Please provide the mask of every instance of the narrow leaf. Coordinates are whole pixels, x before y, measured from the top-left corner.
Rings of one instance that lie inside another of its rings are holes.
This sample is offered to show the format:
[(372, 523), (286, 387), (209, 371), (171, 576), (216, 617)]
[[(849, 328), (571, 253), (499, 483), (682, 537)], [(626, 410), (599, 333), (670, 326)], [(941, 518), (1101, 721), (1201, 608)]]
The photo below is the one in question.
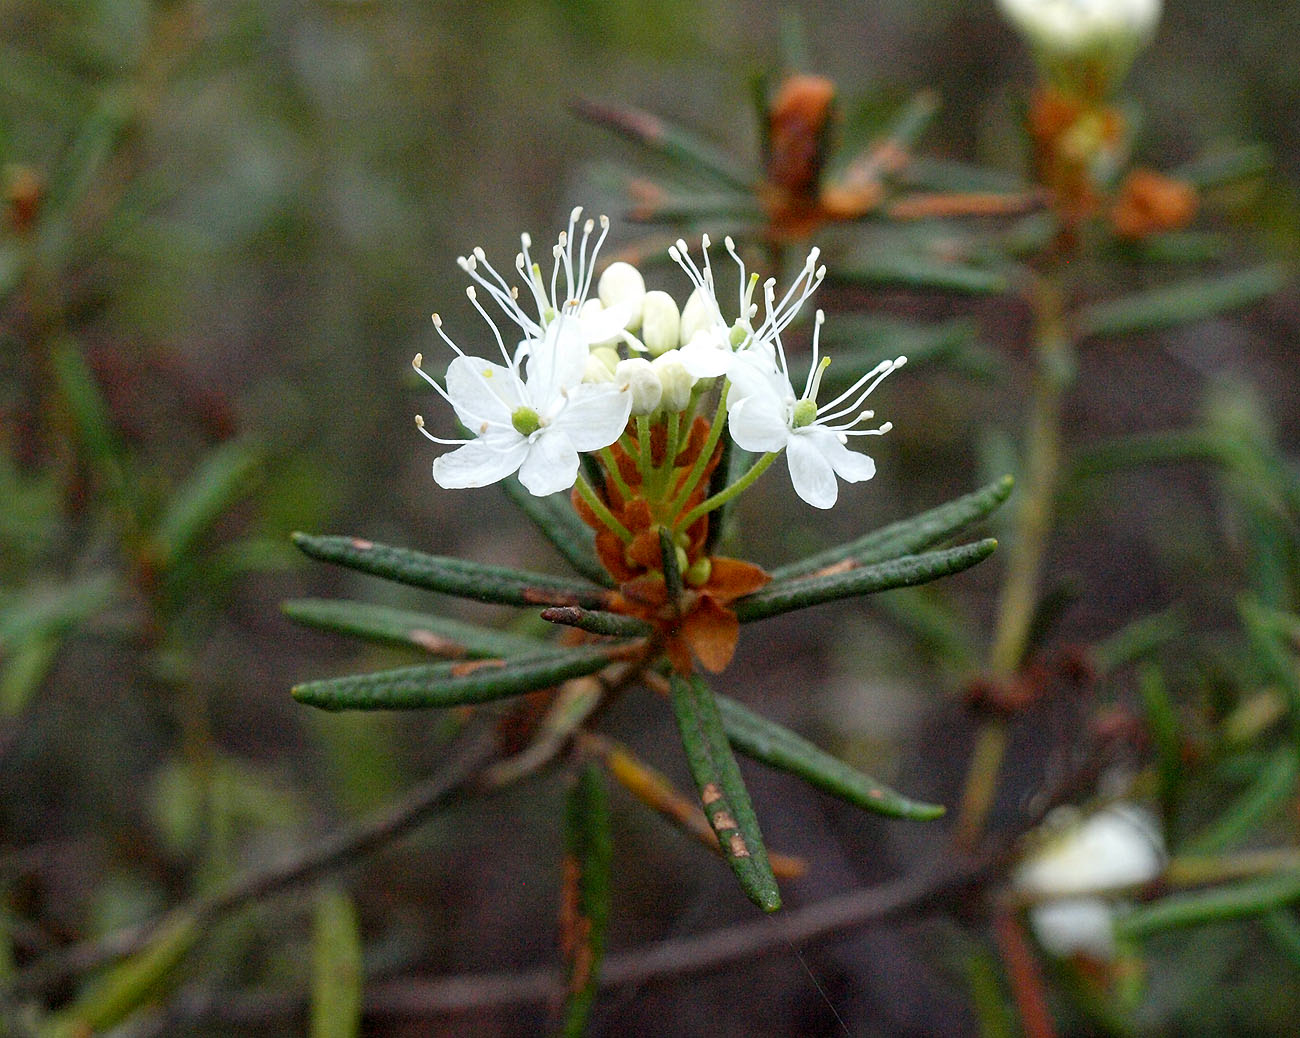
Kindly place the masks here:
[(837, 283), (875, 287), (886, 286), (970, 294), (999, 294), (1007, 291), (1009, 286), (1006, 276), (1001, 272), (954, 262), (947, 262), (917, 253), (882, 253), (868, 261), (837, 268), (832, 277)]
[(924, 821), (936, 819), (946, 813), (943, 806), (923, 803), (906, 798), (826, 752), (790, 730), (751, 711), (735, 700), (719, 695), (715, 699), (729, 741), (736, 750), (769, 766), (797, 775), (816, 787), (865, 809), (893, 817)]
[(1300, 899), (1300, 871), (1275, 875), (1264, 879), (1223, 886), (1198, 893), (1169, 896), (1149, 905), (1142, 906), (1118, 918), (1116, 926), (1119, 936), (1130, 939), (1139, 939), (1162, 931), (1259, 915)]
[(1178, 718), (1160, 668), (1148, 663), (1141, 668), (1138, 685), (1148, 728), (1156, 751), (1160, 801), (1167, 820), (1171, 818), (1182, 776), (1180, 728)]
[(573, 606), (559, 606), (546, 608), (541, 613), (541, 618), (549, 622), (573, 627), (598, 635), (625, 638), (647, 636), (652, 630), (651, 626), (638, 618), (610, 612), (586, 610)]
[(361, 934), (355, 905), (346, 891), (328, 886), (318, 895), (313, 924), (311, 1038), (354, 1038), (359, 1033), (361, 1020), (363, 977)]
[(296, 532), (292, 538), (296, 546), (310, 557), (413, 586), (485, 602), (518, 606), (541, 605), (577, 605), (587, 608), (599, 608), (604, 601), (605, 590), (586, 582), (514, 570), (455, 558), (436, 556), (343, 536), (316, 536)]
[(413, 646), (436, 655), (448, 657), (508, 657), (537, 652), (546, 648), (546, 644), (535, 639), (496, 629), (485, 628), (450, 618), (348, 600), (300, 599), (283, 602), (281, 608), (287, 617), (296, 623), (383, 643)]
[(173, 975), (200, 936), (200, 930), (193, 917), (180, 915), (163, 924), (145, 949), (114, 968), (101, 980), (97, 982), (72, 1006), (50, 1019), (42, 1033), (50, 1038), (67, 1038), (109, 1030), (167, 990)]
[(1187, 621), (1185, 612), (1181, 607), (1176, 606), (1167, 610), (1136, 619), (1103, 641), (1093, 645), (1090, 655), (1099, 674), (1106, 675), (1149, 654), (1161, 646), (1181, 636), (1186, 631)]
[(78, 346), (69, 339), (58, 343), (52, 350), (52, 364), (59, 387), (73, 424), (82, 452), (103, 483), (106, 491), (124, 510), (138, 515), (135, 491), (124, 470), (127, 460), (119, 436), (113, 426), (107, 403), (91, 370)]
[(853, 566), (842, 571), (775, 581), (759, 591), (737, 601), (733, 609), (741, 622), (749, 622), (832, 601), (874, 593), (893, 588), (922, 584), (967, 569), (988, 557), (998, 545), (994, 539), (987, 539), (975, 543), (919, 555), (910, 555), (869, 566)]
[(1261, 175), (1267, 172), (1272, 164), (1272, 158), (1268, 148), (1262, 145), (1248, 145), (1202, 156), (1172, 171), (1170, 175), (1202, 190), (1221, 186), (1231, 182)]
[[(677, 791), (667, 777), (637, 757), (625, 745), (587, 733), (583, 740), (583, 747), (597, 753), (611, 776), (636, 799), (666, 820), (680, 831), (701, 843), (719, 857), (725, 857), (719, 841), (697, 798), (688, 798)], [(795, 879), (807, 873), (807, 863), (801, 858), (769, 851), (769, 862), (777, 879)]]
[(1083, 307), (1076, 316), (1075, 327), (1078, 336), (1119, 336), (1162, 329), (1203, 320), (1228, 312), (1252, 306), (1281, 289), (1287, 282), (1285, 271), (1275, 264), (1224, 275), (1185, 282)]
[(781, 900), (752, 807), (709, 686), (697, 676), (687, 679), (673, 673), (671, 681), (671, 698), (690, 769), (700, 794), (702, 804), (727, 859), (746, 894), (764, 911), (773, 912), (781, 906)]
[(701, 173), (741, 191), (748, 191), (757, 179), (756, 173), (735, 160), (731, 156), (652, 114), (629, 106), (578, 100), (572, 106), (580, 117), (606, 128), (696, 172)]
[(563, 493), (542, 497), (535, 496), (526, 490), (515, 476), (501, 482), (502, 488), (511, 501), (525, 514), (579, 575), (597, 584), (612, 586), (613, 580), (596, 557), (594, 532), (579, 519), (569, 502), (568, 495)]
[(261, 463), (261, 451), (250, 443), (230, 442), (216, 449), (202, 462), (197, 470), (172, 498), (155, 533), (160, 560), (165, 566), (170, 566), (191, 549), (230, 506), (254, 487), (254, 475)]
[(494, 660), (414, 666), (369, 674), (308, 682), (293, 687), (292, 694), (299, 702), (329, 710), (362, 709), (406, 709), (439, 708), (481, 703), (553, 686), (568, 679), (594, 673), (611, 662), (610, 646), (557, 650), (499, 661)]
[(587, 764), (579, 773), (567, 800), (563, 898), (561, 927), (566, 976), (566, 993), (564, 1011), (564, 1035), (579, 1038), (586, 1033), (586, 1026), (597, 991), (611, 900), (612, 840), (607, 799), (596, 764)]
[(1286, 808), (1294, 799), (1300, 768), (1294, 748), (1289, 746), (1276, 752), (1260, 771), (1249, 789), (1223, 808), (1211, 825), (1180, 848), (1186, 855), (1206, 855), (1220, 853), (1240, 845), (1266, 821)]
[(859, 566), (866, 566), (922, 551), (957, 535), (970, 526), (988, 517), (1008, 498), (1014, 485), (1012, 477), (1006, 476), (978, 490), (908, 519), (897, 522), (854, 540), (778, 568), (772, 571), (773, 581), (779, 581), (802, 576), (851, 560)]

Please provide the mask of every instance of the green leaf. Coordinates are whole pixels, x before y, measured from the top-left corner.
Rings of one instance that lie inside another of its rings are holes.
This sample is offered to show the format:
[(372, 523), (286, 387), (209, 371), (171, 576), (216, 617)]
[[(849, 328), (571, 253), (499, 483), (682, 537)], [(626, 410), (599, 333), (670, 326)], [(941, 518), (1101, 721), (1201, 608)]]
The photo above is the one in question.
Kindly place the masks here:
[(307, 682), (294, 687), (291, 694), (301, 703), (329, 710), (422, 709), (476, 704), (550, 687), (568, 679), (595, 673), (611, 662), (610, 646), (556, 650), (513, 658), (499, 663), (445, 663), (413, 666), (369, 674)]
[(629, 106), (580, 100), (573, 103), (574, 110), (580, 117), (608, 129), (692, 170), (743, 192), (749, 191), (758, 179), (757, 173), (722, 151), (652, 114)]
[(700, 794), (703, 807), (727, 860), (745, 892), (755, 904), (768, 913), (781, 907), (780, 893), (769, 863), (756, 818), (732, 751), (713, 693), (701, 677), (695, 676), (688, 679), (673, 673), (671, 677), (671, 699), (690, 769)]
[(1106, 675), (1149, 654), (1161, 646), (1181, 636), (1186, 631), (1187, 623), (1185, 610), (1178, 605), (1167, 610), (1136, 619), (1103, 641), (1093, 644), (1091, 656), (1099, 674)]
[[(827, 347), (838, 346), (845, 352), (835, 354), (835, 362), (826, 369), (821, 384), (827, 398), (846, 388), (870, 371), (883, 359), (903, 355), (907, 356), (909, 369), (928, 363), (941, 363), (972, 376), (987, 377), (999, 370), (1000, 362), (996, 355), (979, 342), (979, 324), (966, 317), (921, 325), (911, 322), (876, 316), (847, 315), (838, 317), (825, 330), (821, 340)], [(809, 372), (807, 364), (794, 363), (791, 370), (791, 382), (797, 386), (805, 384)]]
[(939, 98), (934, 90), (921, 90), (911, 97), (906, 104), (902, 106), (894, 118), (881, 144), (894, 147), (905, 152), (910, 151), (916, 142), (929, 126), (939, 109)]
[(1231, 182), (1261, 175), (1267, 172), (1272, 164), (1272, 157), (1268, 148), (1262, 145), (1247, 145), (1204, 155), (1172, 171), (1171, 176), (1202, 190), (1221, 186)]
[(798, 609), (895, 588), (921, 584), (967, 569), (988, 557), (997, 547), (996, 539), (986, 539), (975, 543), (919, 555), (909, 555), (886, 562), (853, 568), (820, 576), (806, 576), (773, 582), (757, 592), (736, 601), (733, 609), (741, 623), (762, 619)]
[(769, 766), (797, 775), (822, 790), (865, 809), (893, 817), (924, 821), (936, 819), (945, 813), (945, 807), (915, 801), (899, 794), (823, 750), (790, 730), (751, 711), (735, 700), (719, 695), (714, 698), (729, 741), (736, 750)]
[(73, 1005), (49, 1019), (41, 1032), (43, 1038), (69, 1038), (109, 1030), (126, 1019), (130, 1014), (166, 991), (174, 973), (199, 938), (201, 931), (194, 917), (182, 914), (163, 923), (145, 949), (114, 968), (95, 984)]
[(347, 893), (337, 887), (327, 886), (317, 896), (313, 923), (312, 964), (311, 1038), (355, 1038), (360, 1029), (362, 1006), (363, 970), (360, 927), (355, 905)]
[(7, 601), (0, 611), (0, 654), (33, 639), (65, 635), (102, 611), (112, 602), (118, 587), (116, 574), (102, 572), (91, 574), (67, 583), (51, 587), (36, 585)]
[(177, 492), (168, 504), (155, 533), (160, 561), (168, 568), (190, 551), (220, 517), (238, 500), (254, 489), (254, 476), (261, 463), (261, 450), (247, 442), (231, 442), (222, 445), (206, 457), (189, 479)]
[(116, 148), (120, 139), (132, 123), (135, 113), (130, 93), (126, 91), (104, 93), (80, 126), (69, 150), (49, 184), (48, 205), (51, 212), (66, 215), (70, 208), (77, 205), (98, 179), (101, 170)]
[(1211, 825), (1186, 843), (1180, 850), (1187, 855), (1199, 856), (1220, 853), (1238, 846), (1256, 832), (1265, 821), (1281, 812), (1294, 800), (1300, 767), (1294, 748), (1289, 746), (1276, 752), (1258, 772), (1256, 779), (1246, 792), (1224, 806)]
[(598, 767), (589, 762), (579, 773), (566, 802), (565, 876), (566, 892), (565, 939), (566, 995), (564, 1013), (564, 1035), (579, 1038), (586, 1033), (586, 1026), (597, 991), (611, 901), (611, 879), (613, 848), (607, 799)]
[(955, 536), (971, 525), (988, 517), (1008, 498), (1014, 485), (1012, 477), (1006, 476), (976, 491), (953, 500), (921, 514), (874, 531), (862, 537), (778, 568), (771, 572), (774, 582), (802, 576), (850, 559), (861, 566), (887, 561), (924, 550)]
[(516, 606), (545, 605), (576, 605), (586, 608), (601, 608), (607, 591), (586, 582), (520, 571), (448, 557), (436, 556), (343, 536), (315, 536), (296, 532), (292, 537), (294, 544), (310, 557), (413, 586), (481, 601)]
[(79, 445), (85, 457), (104, 485), (106, 491), (124, 509), (134, 514), (139, 513), (134, 486), (125, 473), (127, 458), (111, 420), (108, 407), (95, 378), (78, 346), (74, 342), (65, 339), (56, 344), (51, 351), (52, 366), (76, 433)]
[(542, 497), (535, 496), (526, 490), (515, 476), (502, 481), (501, 486), (507, 496), (530, 520), (574, 569), (579, 574), (594, 583), (613, 587), (613, 580), (595, 555), (595, 534), (577, 515), (570, 504), (568, 495), (563, 493)]
[(874, 288), (881, 286), (972, 294), (1001, 294), (1009, 290), (1008, 280), (1002, 272), (955, 262), (946, 262), (920, 253), (882, 252), (866, 261), (839, 267), (827, 278), (840, 284), (869, 286)]
[(439, 616), (349, 600), (299, 599), (283, 602), (281, 608), (287, 617), (297, 623), (382, 643), (412, 646), (437, 655), (452, 657), (508, 657), (537, 652), (546, 648), (546, 644), (536, 639)]
[(1171, 700), (1161, 671), (1155, 665), (1147, 663), (1140, 669), (1138, 685), (1147, 724), (1156, 752), (1160, 800), (1167, 821), (1172, 818), (1182, 773), (1181, 742), (1178, 717)]
[(1139, 939), (1165, 930), (1230, 920), (1258, 915), (1300, 899), (1300, 871), (1279, 874), (1263, 879), (1223, 886), (1199, 893), (1170, 896), (1152, 904), (1139, 907), (1118, 918), (1116, 924), (1117, 933), (1125, 939)]
[(1075, 317), (1075, 329), (1078, 336), (1119, 336), (1162, 329), (1199, 321), (1254, 305), (1284, 287), (1288, 279), (1284, 269), (1276, 265), (1268, 265), (1233, 273), (1184, 282), (1082, 307)]
[(936, 192), (951, 193), (998, 193), (1012, 195), (1024, 193), (1031, 188), (1023, 179), (1000, 170), (925, 156), (917, 156), (910, 161), (901, 173), (899, 179), (907, 186)]
[(642, 637), (651, 633), (653, 629), (648, 623), (635, 617), (609, 612), (585, 610), (578, 607), (561, 606), (546, 608), (540, 613), (542, 620), (576, 628), (598, 635), (621, 638)]
[(1192, 264), (1205, 264), (1218, 259), (1224, 255), (1231, 245), (1230, 237), (1222, 233), (1184, 230), (1154, 235), (1130, 245), (1127, 250), (1143, 263)]

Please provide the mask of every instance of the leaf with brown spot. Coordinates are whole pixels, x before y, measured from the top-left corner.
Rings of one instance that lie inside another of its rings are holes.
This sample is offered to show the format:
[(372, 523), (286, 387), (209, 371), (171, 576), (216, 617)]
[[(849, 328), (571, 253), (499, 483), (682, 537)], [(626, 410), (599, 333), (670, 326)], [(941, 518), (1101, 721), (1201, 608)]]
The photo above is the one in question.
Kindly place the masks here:
[(712, 691), (700, 676), (685, 677), (674, 673), (670, 678), (672, 704), (692, 775), (703, 800), (705, 796), (713, 797), (715, 791), (721, 795), (709, 803), (706, 812), (732, 869), (749, 898), (766, 912), (774, 911), (781, 906), (780, 894), (763, 842), (756, 817), (727, 739)]

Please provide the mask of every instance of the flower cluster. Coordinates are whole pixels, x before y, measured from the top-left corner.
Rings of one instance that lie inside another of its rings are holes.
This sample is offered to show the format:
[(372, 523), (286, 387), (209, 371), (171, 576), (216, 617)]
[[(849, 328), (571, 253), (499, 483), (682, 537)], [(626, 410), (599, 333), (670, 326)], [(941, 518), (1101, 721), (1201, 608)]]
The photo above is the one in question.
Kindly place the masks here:
[[(449, 404), (472, 438), (455, 441), (433, 436), (417, 415), (419, 429), (434, 442), (460, 447), (434, 461), (434, 479), (445, 488), (484, 487), (516, 472), (532, 494), (545, 495), (573, 487), (579, 476), (579, 453), (608, 449), (627, 432), (629, 419), (676, 417), (679, 428), (687, 424), (705, 392), (721, 382), (726, 400), (718, 410), (738, 447), (770, 456), (785, 451), (795, 492), (814, 507), (831, 508), (838, 496), (835, 475), (849, 483), (872, 478), (875, 468), (871, 458), (847, 449), (848, 437), (881, 434), (891, 427), (861, 428), (872, 415), (861, 404), (883, 378), (906, 361), (902, 357), (883, 363), (829, 403), (819, 405), (816, 398), (829, 359), (819, 356), (819, 333), (825, 315), (816, 312), (811, 371), (800, 395), (793, 388), (781, 336), (826, 275), (814, 248), (794, 284), (778, 301), (774, 279), (764, 284), (765, 317), (755, 326), (757, 275), (749, 275), (729, 238), (725, 247), (740, 269), (737, 317), (729, 321), (719, 301), (705, 235), (703, 265), (696, 265), (682, 241), (668, 251), (692, 282), (694, 290), (681, 309), (665, 291), (647, 291), (639, 270), (621, 261), (606, 268), (591, 295), (597, 254), (609, 226), (604, 216), (594, 241), (595, 222), (588, 219), (576, 236), (581, 210), (576, 208), (553, 250), (554, 266), (548, 284), (530, 254), (531, 240), (525, 235), (515, 265), (536, 308), (536, 317), (520, 304), (522, 293), (491, 266), (480, 248), (458, 262), (475, 283), (467, 293), (493, 333), (503, 364), (467, 354), (445, 333), (441, 318), (434, 314), (435, 329), (456, 355), (446, 373), (445, 386), (423, 371), (419, 354), (414, 367)], [(480, 291), (489, 296), (521, 336), (511, 349), (501, 326), (480, 300)]]
[[(725, 667), (734, 649), (738, 626), (727, 605), (764, 584), (768, 576), (751, 564), (708, 554), (710, 514), (745, 490), (784, 452), (795, 492), (807, 503), (825, 510), (837, 501), (840, 483), (872, 479), (875, 462), (849, 447), (852, 438), (886, 433), (891, 425), (872, 426), (863, 402), (883, 379), (906, 359), (884, 361), (825, 404), (817, 400), (829, 360), (820, 353), (821, 310), (813, 321), (811, 368), (800, 393), (795, 391), (782, 337), (826, 275), (813, 248), (788, 291), (778, 295), (775, 279), (762, 283), (762, 317), (758, 301), (759, 275), (748, 273), (730, 238), (724, 247), (739, 269), (734, 311), (720, 302), (706, 235), (698, 264), (682, 240), (668, 251), (693, 288), (681, 308), (667, 292), (647, 290), (641, 272), (623, 261), (612, 264), (595, 279), (596, 257), (609, 227), (607, 219), (582, 221), (577, 208), (552, 251), (554, 262), (548, 281), (525, 234), (515, 265), (523, 286), (510, 285), (478, 249), (458, 262), (474, 283), (467, 293), (491, 330), (501, 362), (466, 354), (448, 337), (437, 314), (433, 322), (454, 355), (442, 384), (423, 370), (418, 355), (414, 367), (449, 404), (470, 438), (456, 441), (433, 436), (418, 415), (416, 424), (433, 442), (457, 445), (433, 463), (433, 477), (444, 488), (484, 487), (517, 472), (523, 487), (539, 497), (572, 488), (574, 507), (595, 532), (598, 556), (619, 587), (615, 608), (660, 628), (666, 651), (680, 671), (690, 671), (692, 657), (711, 671)], [(728, 451), (724, 431), (738, 450), (759, 455), (748, 467), (719, 464)], [(485, 293), (505, 318), (495, 317), (480, 300)], [(592, 461), (583, 475), (580, 453)]]

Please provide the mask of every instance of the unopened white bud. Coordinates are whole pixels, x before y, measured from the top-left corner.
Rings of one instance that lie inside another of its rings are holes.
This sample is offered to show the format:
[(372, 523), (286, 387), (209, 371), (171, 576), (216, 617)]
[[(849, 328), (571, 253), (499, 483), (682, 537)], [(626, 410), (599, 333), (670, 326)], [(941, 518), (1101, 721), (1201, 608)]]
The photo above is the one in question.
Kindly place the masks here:
[(614, 370), (593, 352), (588, 354), (582, 381), (586, 383), (606, 383), (615, 382)]
[(590, 356), (607, 368), (612, 376), (621, 359), (616, 349), (610, 346), (599, 346), (591, 349)]
[(609, 308), (621, 304), (627, 304), (633, 315), (627, 326), (627, 330), (634, 332), (640, 327), (642, 303), (646, 294), (644, 279), (639, 271), (629, 263), (619, 261), (611, 264), (602, 274), (598, 282), (597, 293), (599, 300), (604, 307)]
[(681, 312), (680, 333), (680, 343), (685, 346), (697, 333), (713, 328), (716, 318), (714, 305), (706, 294), (697, 288), (691, 294)]
[(666, 292), (655, 290), (646, 293), (642, 306), (642, 318), (641, 339), (653, 357), (678, 346), (680, 342), (681, 315), (675, 302)]
[(680, 352), (673, 348), (652, 360), (651, 365), (658, 377), (662, 388), (662, 397), (659, 408), (669, 412), (681, 412), (689, 403), (692, 389), (696, 380), (687, 370), (680, 360)]
[(659, 406), (663, 393), (663, 389), (658, 376), (650, 362), (640, 357), (620, 361), (614, 373), (615, 381), (627, 388), (632, 398), (631, 414), (635, 416), (652, 414)]

